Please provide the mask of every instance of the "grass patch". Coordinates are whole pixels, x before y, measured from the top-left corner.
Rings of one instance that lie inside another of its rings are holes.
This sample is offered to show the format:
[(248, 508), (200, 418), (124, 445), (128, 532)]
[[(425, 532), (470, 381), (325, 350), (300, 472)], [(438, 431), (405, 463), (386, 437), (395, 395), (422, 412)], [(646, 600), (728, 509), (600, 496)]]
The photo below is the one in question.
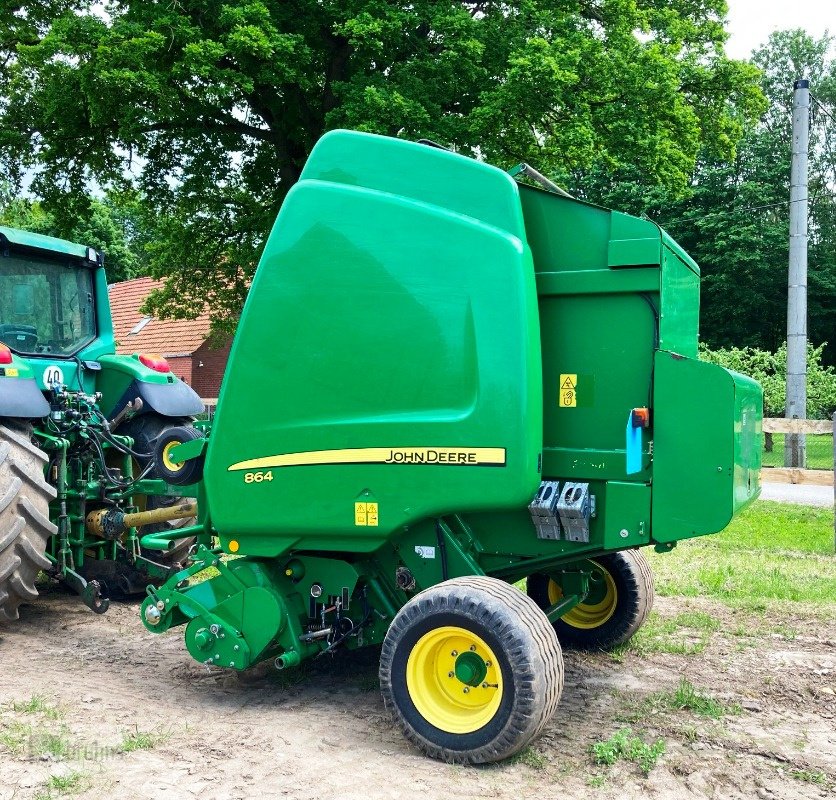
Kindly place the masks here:
[(546, 757), (529, 745), (522, 750), (512, 759), (514, 763), (518, 763), (523, 764), (533, 769), (542, 770), (546, 768), (548, 761)]
[(630, 761), (637, 764), (644, 775), (648, 775), (658, 760), (665, 751), (665, 742), (661, 738), (651, 744), (647, 743), (633, 732), (629, 727), (623, 727), (608, 739), (594, 743), (591, 747), (592, 756), (597, 764), (611, 766), (621, 760)]
[(70, 748), (70, 740), (66, 729), (57, 733), (51, 732), (36, 732), (30, 738), (31, 751), (33, 755), (51, 755), (56, 758), (63, 758), (68, 755)]
[(28, 701), (20, 702), (12, 702), (11, 706), (13, 711), (18, 713), (35, 714), (42, 714), (48, 719), (58, 719), (64, 716), (64, 711), (54, 704), (50, 703), (44, 696), (35, 694)]
[(91, 784), (90, 779), (84, 773), (73, 771), (65, 775), (54, 775), (49, 778), (43, 790), (35, 795), (35, 800), (51, 800), (58, 797), (77, 794), (89, 788)]
[(800, 781), (820, 785), (825, 785), (827, 782), (827, 778), (826, 774), (820, 771), (801, 769), (792, 769), (789, 774), (794, 778)]
[(628, 652), (641, 656), (657, 653), (691, 655), (703, 652), (710, 640), (711, 635), (721, 628), (719, 620), (709, 614), (698, 611), (687, 611), (670, 618), (664, 618), (652, 611), (643, 626), (629, 641), (611, 651), (609, 657), (620, 663)]
[(754, 610), (765, 610), (768, 601), (786, 601), (819, 605), (836, 603), (836, 561), (833, 557), (833, 510), (764, 501), (758, 501), (736, 518), (722, 533), (682, 542), (668, 554), (647, 553), (653, 569), (657, 593), (662, 595), (705, 596), (746, 606)]
[(662, 691), (651, 694), (640, 703), (637, 712), (640, 718), (649, 713), (664, 711), (689, 711), (697, 715), (717, 719), (729, 714), (738, 714), (741, 710), (738, 704), (726, 704), (707, 694), (699, 691), (686, 679), (682, 678), (676, 689), (669, 691)]
[(26, 754), (33, 756), (50, 755), (58, 759), (67, 757), (71, 744), (68, 730), (63, 724), (57, 732), (34, 727), (31, 725), (12, 721), (3, 724), (0, 734), (0, 745), (9, 751), (13, 756), (20, 756)]
[(32, 732), (32, 727), (15, 721), (3, 722), (0, 731), (0, 745), (15, 756), (21, 755), (25, 751), (27, 742)]
[(152, 749), (168, 740), (172, 734), (160, 730), (150, 731), (142, 731), (137, 727), (131, 732), (126, 733), (123, 737), (120, 747), (120, 751), (126, 753), (141, 750), (147, 750)]
[[(807, 435), (806, 442), (807, 468), (833, 470), (833, 438), (832, 434)], [(763, 451), (762, 456), (762, 462), (764, 467), (784, 467), (785, 434), (775, 433), (773, 437), (773, 450), (769, 452)]]

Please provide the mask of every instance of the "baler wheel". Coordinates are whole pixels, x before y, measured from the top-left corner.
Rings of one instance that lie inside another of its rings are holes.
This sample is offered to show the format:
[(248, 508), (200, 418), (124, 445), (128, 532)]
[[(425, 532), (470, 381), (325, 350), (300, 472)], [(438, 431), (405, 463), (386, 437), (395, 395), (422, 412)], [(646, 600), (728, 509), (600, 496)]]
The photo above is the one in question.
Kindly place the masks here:
[(20, 604), (34, 600), (38, 594), (35, 582), (39, 571), (50, 568), (51, 564), (45, 553), (49, 538), (58, 531), (49, 518), (49, 502), (56, 497), (56, 490), (45, 480), (44, 471), (49, 456), (31, 441), (32, 425), (2, 419), (0, 423), (0, 623), (18, 619)]
[[(590, 596), (553, 624), (561, 644), (579, 649), (595, 649), (610, 650), (628, 641), (638, 630), (645, 621), (654, 601), (654, 588), (651, 570), (644, 556), (638, 550), (625, 550), (591, 559), (595, 568), (590, 584)], [(543, 609), (555, 604), (564, 596), (559, 582), (547, 575), (537, 574), (529, 576), (527, 584), (528, 595)]]
[(447, 580), (413, 597), (396, 615), (385, 637), (380, 660), (380, 683), (385, 704), (408, 740), (429, 756), (453, 763), (486, 763), (504, 759), (520, 751), (541, 732), (554, 713), (562, 692), (564, 675), (561, 649), (551, 624), (534, 602), (514, 587), (498, 579), (474, 576)]
[[(184, 424), (188, 421), (181, 418), (166, 418), (154, 413), (149, 413), (132, 418), (118, 428), (116, 434), (130, 436), (134, 439), (134, 450), (147, 456), (134, 465), (135, 473), (139, 474), (153, 459), (154, 449), (157, 442), (167, 431)], [(159, 563), (174, 567), (178, 566), (196, 540), (193, 537), (176, 540), (173, 547), (167, 551), (144, 551), (143, 555)], [(139, 510), (149, 510), (175, 505), (181, 501), (182, 497), (139, 496)], [(194, 524), (194, 517), (149, 525), (143, 529), (143, 533), (166, 531)], [(154, 478), (162, 477), (154, 467), (151, 471), (149, 477)]]

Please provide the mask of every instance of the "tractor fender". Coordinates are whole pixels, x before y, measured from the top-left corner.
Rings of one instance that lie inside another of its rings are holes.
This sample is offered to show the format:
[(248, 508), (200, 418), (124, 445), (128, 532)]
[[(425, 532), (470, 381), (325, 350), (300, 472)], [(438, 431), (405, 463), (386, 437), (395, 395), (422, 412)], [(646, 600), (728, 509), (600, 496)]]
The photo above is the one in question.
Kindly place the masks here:
[(170, 372), (160, 372), (149, 368), (139, 361), (139, 356), (135, 354), (131, 356), (119, 355), (105, 355), (97, 359), (101, 367), (96, 387), (102, 392), (101, 409), (112, 420), (127, 404), (138, 398), (142, 400), (142, 413), (154, 412), (165, 417), (184, 417), (193, 416), (203, 411), (203, 403), (193, 389)]
[(50, 412), (49, 404), (37, 384), (34, 378), (6, 377), (0, 377), (0, 417), (34, 419), (46, 416)]
[(170, 383), (153, 383), (134, 380), (130, 383), (122, 396), (109, 415), (111, 418), (120, 412), (128, 402), (133, 402), (138, 398), (142, 400), (142, 408), (140, 413), (154, 412), (165, 417), (187, 417), (194, 416), (203, 412), (204, 406), (200, 398), (192, 388), (182, 381), (176, 378)]

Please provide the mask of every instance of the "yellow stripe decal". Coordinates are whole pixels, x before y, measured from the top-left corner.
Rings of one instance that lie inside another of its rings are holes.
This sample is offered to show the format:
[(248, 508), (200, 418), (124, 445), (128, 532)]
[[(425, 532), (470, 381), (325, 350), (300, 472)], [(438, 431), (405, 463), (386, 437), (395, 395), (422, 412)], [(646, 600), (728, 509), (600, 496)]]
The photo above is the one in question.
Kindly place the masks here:
[(314, 465), (357, 464), (379, 464), (477, 466), (504, 466), (506, 462), (506, 448), (476, 447), (399, 447), (395, 448), (373, 447), (369, 448), (337, 449), (280, 454), (242, 461), (228, 467), (228, 471), (245, 470)]

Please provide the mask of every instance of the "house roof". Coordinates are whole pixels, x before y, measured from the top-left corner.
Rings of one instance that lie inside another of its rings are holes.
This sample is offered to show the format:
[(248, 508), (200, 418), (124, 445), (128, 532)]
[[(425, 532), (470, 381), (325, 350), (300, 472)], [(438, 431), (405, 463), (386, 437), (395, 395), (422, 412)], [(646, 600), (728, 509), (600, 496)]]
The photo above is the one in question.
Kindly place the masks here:
[(204, 314), (193, 320), (159, 320), (140, 313), (139, 308), (153, 289), (159, 286), (160, 282), (147, 277), (112, 284), (109, 288), (109, 295), (116, 341), (116, 353), (129, 354), (140, 352), (159, 354), (166, 357), (184, 356), (194, 353), (207, 339), (210, 327), (209, 314)]

